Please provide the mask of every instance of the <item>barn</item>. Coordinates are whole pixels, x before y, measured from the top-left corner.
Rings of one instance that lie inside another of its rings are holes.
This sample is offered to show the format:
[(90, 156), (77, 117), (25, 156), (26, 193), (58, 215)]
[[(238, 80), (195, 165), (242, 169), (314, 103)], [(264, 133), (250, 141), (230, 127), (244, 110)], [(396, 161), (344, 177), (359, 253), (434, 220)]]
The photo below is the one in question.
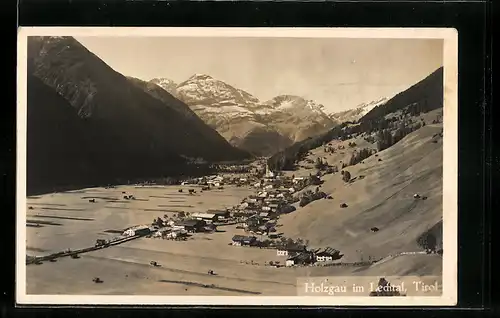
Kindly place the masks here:
[(149, 226), (145, 225), (139, 225), (141, 226), (137, 226), (126, 229), (123, 233), (124, 236), (146, 235), (150, 234), (151, 230)]
[(323, 262), (336, 260), (341, 258), (342, 256), (338, 250), (328, 247), (323, 250), (321, 252), (321, 250), (315, 253), (315, 261), (319, 262)]
[(175, 227), (177, 229), (183, 229), (189, 232), (202, 232), (207, 223), (203, 220), (193, 219), (187, 219), (189, 220), (184, 220), (177, 223)]
[(207, 222), (213, 222), (217, 221), (218, 218), (216, 214), (212, 213), (196, 213), (192, 214), (192, 216), (193, 218), (199, 220), (203, 220)]
[(232, 245), (237, 246), (248, 246), (256, 242), (256, 240), (257, 240), (255, 236), (248, 236), (238, 235), (234, 235), (232, 239)]

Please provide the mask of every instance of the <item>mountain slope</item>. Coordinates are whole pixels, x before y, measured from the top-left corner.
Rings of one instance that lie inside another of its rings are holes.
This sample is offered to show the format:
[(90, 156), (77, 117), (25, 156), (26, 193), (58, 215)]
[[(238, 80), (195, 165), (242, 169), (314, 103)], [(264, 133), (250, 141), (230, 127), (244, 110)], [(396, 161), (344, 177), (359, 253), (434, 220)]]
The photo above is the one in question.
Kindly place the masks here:
[[(95, 170), (99, 165), (106, 166), (110, 160), (116, 160), (111, 166), (110, 175), (135, 175), (144, 170), (138, 166), (149, 164), (148, 173), (164, 173), (164, 165), (174, 164), (179, 157), (203, 158), (209, 161), (248, 159), (249, 154), (233, 147), (223, 138), (204, 124), (181, 102), (170, 95), (156, 98), (130, 82), (127, 78), (115, 71), (71, 37), (30, 37), (28, 41), (28, 73), (41, 81), (46, 87), (42, 89), (35, 89), (41, 86), (31, 79), (28, 88), (28, 93), (31, 97), (29, 108), (36, 108), (37, 115), (29, 117), (36, 121), (37, 116), (48, 117), (56, 124), (55, 118), (61, 121), (70, 114), (59, 100), (59, 107), (47, 105), (55, 100), (46, 90), (51, 90), (63, 99), (77, 118), (68, 120), (77, 122), (73, 136), (62, 133), (58, 135), (46, 133), (52, 140), (42, 139), (38, 142), (48, 148), (73, 142), (72, 139), (93, 137), (92, 142), (82, 142), (79, 150), (82, 160)], [(58, 149), (50, 153), (54, 156), (63, 149)], [(92, 156), (99, 158), (90, 163)], [(38, 160), (30, 155), (29, 160)], [(39, 113), (42, 109), (46, 109), (46, 113)], [(30, 131), (31, 122), (27, 122)], [(73, 181), (78, 183), (76, 176)]]
[(411, 107), (418, 111), (424, 112), (443, 107), (444, 90), (443, 75), (443, 67), (440, 67), (428, 76), (406, 90), (396, 95), (385, 103), (374, 108), (359, 120), (362, 122), (367, 122), (382, 117), (400, 110), (405, 107)]
[(205, 74), (195, 74), (185, 81), (177, 85), (174, 90), (172, 81), (165, 79), (154, 79), (149, 81), (163, 88), (183, 101), (209, 125), (215, 129), (233, 145), (257, 155), (267, 155), (272, 154), (290, 145), (294, 142), (323, 132), (336, 124), (322, 111), (322, 105), (317, 105), (312, 101), (308, 101), (296, 96), (279, 96), (264, 104), (251, 94)]
[[(341, 251), (344, 255), (344, 261), (359, 261), (361, 257), (376, 259), (403, 252), (423, 251), (418, 241), (422, 235), (440, 226), (442, 221), (442, 186), (443, 152), (441, 139), (436, 143), (432, 142), (434, 136), (442, 130), (442, 123), (423, 127), (409, 134), (393, 146), (370, 157), (355, 165), (343, 168), (355, 179), (352, 183), (343, 182), (341, 174), (324, 175), (321, 190), (332, 196), (334, 200), (318, 200), (279, 219), (283, 225), (280, 229), (290, 237), (301, 237), (309, 240), (312, 247), (331, 246)], [(357, 148), (348, 147), (348, 143), (354, 141), (360, 146), (362, 139), (357, 140), (333, 141), (332, 146), (344, 145), (346, 154), (339, 152), (330, 155), (323, 152), (321, 148), (314, 149), (307, 158), (313, 159), (325, 156), (330, 164), (337, 164)], [(427, 200), (417, 200), (412, 197), (415, 193), (426, 196)], [(348, 208), (340, 208), (341, 203), (346, 203)], [(374, 227), (379, 228), (377, 232), (370, 231)], [(442, 237), (437, 237), (438, 241), (442, 241)], [(299, 170), (294, 174), (299, 175)]]
[[(388, 129), (394, 129), (399, 124), (398, 119), (404, 113), (410, 114), (415, 116), (421, 113), (425, 113), (443, 107), (443, 70), (442, 66), (427, 77), (411, 87), (395, 96), (386, 102), (375, 107), (354, 124), (348, 122), (341, 124), (318, 136), (295, 143), (286, 149), (275, 154), (267, 161), (269, 165), (273, 170), (292, 169), (296, 162), (306, 153), (311, 150), (336, 139), (347, 139), (355, 135), (363, 135), (373, 138), (373, 134), (377, 132), (381, 132)], [(392, 118), (388, 118), (389, 115), (397, 117)]]
[(176, 154), (171, 152), (151, 152), (147, 143), (143, 143), (133, 136), (128, 139), (109, 133), (108, 129), (99, 122), (91, 120), (82, 120), (74, 110), (71, 104), (38, 78), (29, 74), (27, 80), (28, 89), (27, 104), (27, 194), (51, 191), (55, 189), (77, 186), (87, 186), (105, 183), (120, 182), (141, 177), (155, 177), (161, 175), (172, 174), (185, 165), (185, 161)]

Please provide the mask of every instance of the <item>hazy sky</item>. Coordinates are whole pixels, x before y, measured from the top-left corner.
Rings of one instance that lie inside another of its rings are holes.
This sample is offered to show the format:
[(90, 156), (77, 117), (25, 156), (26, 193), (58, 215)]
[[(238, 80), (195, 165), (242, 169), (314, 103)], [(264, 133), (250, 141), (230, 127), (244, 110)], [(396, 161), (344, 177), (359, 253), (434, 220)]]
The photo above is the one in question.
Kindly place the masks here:
[(307, 38), (218, 38), (168, 37), (76, 37), (76, 39), (115, 70), (125, 75), (147, 80), (157, 77), (165, 77), (180, 83), (196, 73), (207, 74), (245, 91), (264, 101), (282, 94), (297, 95), (323, 104), (328, 111), (333, 112), (354, 108), (358, 104), (393, 95), (407, 88), (422, 79), (441, 66), (443, 62), (442, 40), (394, 39), (353, 39), (339, 38), (335, 39)]

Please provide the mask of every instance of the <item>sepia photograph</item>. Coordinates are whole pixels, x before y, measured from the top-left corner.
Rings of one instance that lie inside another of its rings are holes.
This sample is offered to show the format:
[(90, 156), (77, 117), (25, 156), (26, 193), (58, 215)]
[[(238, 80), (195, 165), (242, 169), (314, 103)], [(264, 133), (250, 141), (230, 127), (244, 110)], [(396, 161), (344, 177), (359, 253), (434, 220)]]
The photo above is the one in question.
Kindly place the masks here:
[(456, 29), (354, 28), (99, 28), (22, 27), (18, 33), (17, 176), (17, 303), (25, 304), (284, 305), (455, 305), (457, 297), (457, 175), (458, 168), (457, 37)]

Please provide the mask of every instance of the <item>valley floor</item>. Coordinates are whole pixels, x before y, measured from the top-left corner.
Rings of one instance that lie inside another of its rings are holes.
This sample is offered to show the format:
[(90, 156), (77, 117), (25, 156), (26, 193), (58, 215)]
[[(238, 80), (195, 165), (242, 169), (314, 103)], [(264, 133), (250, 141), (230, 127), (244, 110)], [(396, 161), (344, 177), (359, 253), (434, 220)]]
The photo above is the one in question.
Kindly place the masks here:
[[(243, 234), (235, 225), (219, 226), (219, 232), (202, 234), (196, 233), (186, 241), (174, 241), (149, 238), (141, 238), (115, 246), (83, 254), (80, 259), (61, 258), (54, 262), (45, 262), (40, 265), (27, 265), (26, 270), (27, 294), (116, 295), (247, 295), (290, 296), (297, 295), (297, 278), (312, 276), (405, 275), (400, 269), (412, 270), (408, 264), (418, 266), (413, 272), (423, 275), (433, 275), (440, 266), (441, 258), (435, 255), (401, 255), (380, 265), (376, 264), (365, 268), (346, 266), (322, 267), (310, 266), (306, 267), (278, 268), (266, 266), (271, 260), (285, 262), (285, 257), (276, 255), (276, 250), (232, 246), (228, 244), (234, 234)], [(52, 194), (28, 198), (27, 219), (31, 222), (39, 222), (40, 227), (27, 227), (27, 255), (45, 255), (70, 248), (74, 249), (92, 246), (98, 238), (109, 238), (118, 234), (105, 231), (121, 230), (132, 225), (149, 223), (155, 218), (176, 210), (193, 211), (220, 208), (236, 205), (244, 197), (252, 193), (252, 189), (231, 187), (199, 193), (193, 196), (178, 193), (179, 186), (149, 187), (122, 186), (114, 189), (99, 188)], [(124, 196), (122, 192), (133, 193), (137, 200), (127, 200), (109, 201)], [(91, 280), (96, 276), (105, 282), (97, 285)], [(148, 263), (154, 260), (162, 266), (154, 267)], [(90, 203), (88, 197), (96, 198), (96, 203)], [(417, 264), (433, 264), (428, 267), (421, 267)], [(218, 275), (206, 274), (211, 269)]]

